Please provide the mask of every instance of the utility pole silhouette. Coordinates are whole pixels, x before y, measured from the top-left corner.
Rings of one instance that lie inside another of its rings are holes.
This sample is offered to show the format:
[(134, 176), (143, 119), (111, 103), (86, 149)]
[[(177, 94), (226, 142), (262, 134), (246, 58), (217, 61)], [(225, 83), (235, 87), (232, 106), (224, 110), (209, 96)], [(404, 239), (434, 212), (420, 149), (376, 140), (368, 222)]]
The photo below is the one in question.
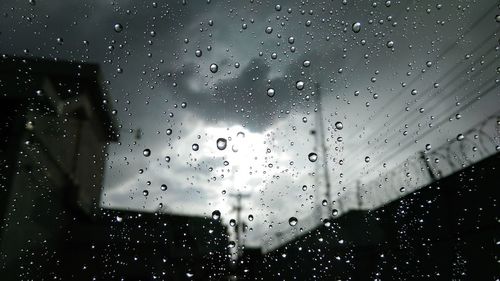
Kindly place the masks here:
[[(317, 144), (321, 150), (321, 154), (323, 171), (325, 183), (325, 197), (327, 201), (327, 216), (329, 216), (332, 209), (330, 203), (331, 205), (331, 186), (328, 165), (328, 149), (325, 142), (325, 137), (323, 117), (322, 110), (322, 102), (321, 89), (319, 83), (315, 83), (315, 91), (316, 97), (315, 97), (317, 112), (315, 116), (317, 129), (313, 134), (317, 134), (316, 139)], [(338, 204), (341, 204), (339, 197)]]
[(242, 249), (241, 240), (241, 229), (239, 229), (244, 227), (244, 223), (242, 223), (241, 216), (241, 212), (243, 208), (242, 203), (242, 199), (251, 197), (250, 196), (250, 194), (243, 194), (240, 192), (236, 194), (229, 194), (230, 197), (236, 198), (236, 203), (233, 207), (233, 211), (235, 211), (236, 212), (237, 222), (235, 226), (235, 230), (237, 243), (236, 252), (237, 256), (239, 256), (240, 252), (241, 247)]

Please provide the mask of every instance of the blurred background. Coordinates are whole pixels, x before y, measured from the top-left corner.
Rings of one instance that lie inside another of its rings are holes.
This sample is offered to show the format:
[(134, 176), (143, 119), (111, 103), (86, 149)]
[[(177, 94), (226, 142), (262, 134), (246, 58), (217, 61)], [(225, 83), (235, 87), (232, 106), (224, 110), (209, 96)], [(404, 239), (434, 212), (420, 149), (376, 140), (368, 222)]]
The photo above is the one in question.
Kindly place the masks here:
[(0, 158), (1, 271), (7, 280), (419, 280), (496, 280), (500, 278), (499, 249), (498, 165), (500, 146), (500, 4), (496, 1), (363, 1), (341, 0), (317, 2), (287, 1), (175, 1), (169, 2), (25, 0), (0, 2), (0, 93), (2, 112)]

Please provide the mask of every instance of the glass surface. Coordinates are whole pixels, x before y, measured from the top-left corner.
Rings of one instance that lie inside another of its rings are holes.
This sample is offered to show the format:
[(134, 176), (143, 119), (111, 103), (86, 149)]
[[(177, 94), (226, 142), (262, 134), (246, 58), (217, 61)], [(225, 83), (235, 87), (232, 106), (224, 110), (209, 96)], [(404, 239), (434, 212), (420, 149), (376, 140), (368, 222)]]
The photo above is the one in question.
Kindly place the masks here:
[(91, 1), (5, 0), (0, 2), (0, 138), (0, 280), (500, 280), (499, 154), (500, 150), (500, 2), (496, 1), (351, 1), (217, 1)]

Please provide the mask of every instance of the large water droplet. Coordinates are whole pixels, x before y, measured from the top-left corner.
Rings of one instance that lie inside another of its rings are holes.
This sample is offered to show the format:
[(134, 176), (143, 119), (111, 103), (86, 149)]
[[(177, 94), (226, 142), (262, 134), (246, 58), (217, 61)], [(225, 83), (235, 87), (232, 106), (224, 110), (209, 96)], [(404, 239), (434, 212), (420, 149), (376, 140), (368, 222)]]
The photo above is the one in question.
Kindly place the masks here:
[(275, 94), (275, 90), (273, 88), (269, 88), (267, 91), (267, 95), (270, 97), (273, 97)]
[(221, 214), (219, 210), (216, 210), (212, 212), (212, 219), (217, 220), (221, 217)]
[(249, 214), (251, 215), (248, 215), (248, 219), (249, 221), (253, 221), (254, 219), (253, 215)]
[(210, 70), (212, 73), (216, 73), (218, 70), (218, 65), (214, 63), (213, 62), (210, 66)]
[(352, 26), (352, 30), (355, 34), (356, 33), (360, 32), (361, 28), (361, 23), (359, 22), (355, 22)]
[(394, 46), (394, 42), (392, 41), (388, 41), (386, 44), (386, 45), (388, 48), (392, 48)]
[(226, 148), (227, 144), (227, 140), (224, 138), (218, 138), (216, 142), (217, 148), (220, 150), (224, 150)]
[(366, 163), (370, 162), (370, 157), (368, 156), (366, 156), (364, 160)]
[(297, 225), (298, 221), (299, 220), (295, 217), (291, 217), (290, 216), (289, 221), (290, 226), (294, 226)]
[(308, 60), (306, 60), (303, 62), (303, 66), (305, 67), (309, 67), (311, 64), (312, 63)]
[(342, 130), (343, 128), (343, 123), (339, 121), (340, 122), (336, 122), (335, 124), (335, 128), (339, 130)]
[(196, 144), (192, 144), (192, 150), (194, 151), (198, 151), (199, 149), (199, 145), (195, 143)]
[(297, 81), (296, 83), (296, 87), (298, 90), (302, 90), (304, 87), (304, 82), (302, 81)]
[(266, 27), (265, 31), (267, 34), (271, 34), (273, 30), (273, 28), (269, 26), (267, 27)]
[(317, 154), (313, 152), (312, 152), (310, 153), (309, 153), (308, 157), (309, 161), (314, 162), (316, 162), (318, 158)]
[(161, 190), (164, 191), (166, 191), (168, 187), (167, 186), (166, 184), (162, 184), (161, 186)]
[(148, 196), (149, 195), (149, 191), (147, 190), (143, 190), (143, 194), (144, 196)]
[(196, 57), (201, 57), (202, 55), (202, 51), (199, 49), (198, 48), (195, 52)]
[(460, 135), (457, 135), (456, 139), (459, 141), (461, 141), (465, 138), (463, 134), (458, 134)]
[(151, 150), (149, 149), (145, 149), (143, 150), (143, 154), (145, 157), (149, 157), (151, 154)]
[(118, 33), (122, 31), (123, 30), (123, 26), (119, 23), (116, 23), (114, 26), (114, 28), (115, 32), (119, 32)]

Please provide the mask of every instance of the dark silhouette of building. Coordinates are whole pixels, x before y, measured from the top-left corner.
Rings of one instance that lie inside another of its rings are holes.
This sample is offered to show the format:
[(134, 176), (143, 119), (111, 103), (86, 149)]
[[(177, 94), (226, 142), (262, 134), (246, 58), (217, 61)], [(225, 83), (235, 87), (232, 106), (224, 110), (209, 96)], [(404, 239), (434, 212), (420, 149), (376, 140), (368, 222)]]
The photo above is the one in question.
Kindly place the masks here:
[(245, 252), (241, 260), (240, 280), (497, 280), (500, 276), (500, 253), (499, 249), (500, 233), (499, 219), (500, 215), (500, 193), (498, 177), (500, 164), (500, 154), (496, 154), (469, 167), (431, 184), (373, 211), (353, 211), (326, 223), (269, 253), (262, 255), (255, 249)]
[(0, 271), (0, 280), (223, 280), (228, 276), (227, 231), (220, 221), (199, 217), (189, 217), (154, 213), (127, 212), (101, 209), (99, 203), (103, 180), (107, 146), (112, 142), (117, 141), (116, 126), (103, 89), (99, 67), (92, 64), (6, 57), (0, 58), (0, 163), (3, 169), (0, 178)]

